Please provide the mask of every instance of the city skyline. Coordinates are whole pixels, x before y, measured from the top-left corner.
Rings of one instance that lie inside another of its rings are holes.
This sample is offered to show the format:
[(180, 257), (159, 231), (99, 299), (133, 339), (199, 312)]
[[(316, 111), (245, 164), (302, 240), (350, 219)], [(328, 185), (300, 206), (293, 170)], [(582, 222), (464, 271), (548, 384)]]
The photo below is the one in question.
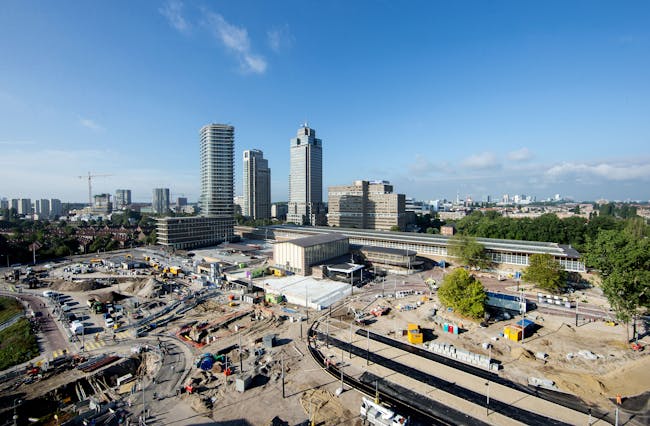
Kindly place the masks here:
[[(576, 200), (648, 200), (650, 175), (650, 95), (647, 73), (650, 63), (650, 4), (632, 1), (626, 7), (578, 2), (532, 5), (515, 2), (447, 4), (412, 3), (330, 2), (323, 4), (246, 2), (242, 4), (165, 1), (137, 4), (122, 2), (91, 4), (75, 1), (60, 5), (11, 0), (4, 3), (0, 24), (0, 54), (8, 60), (0, 73), (0, 198), (52, 198), (83, 203), (87, 198), (87, 185), (76, 177), (87, 173), (112, 175), (93, 180), (93, 194), (114, 193), (117, 188), (131, 188), (134, 202), (150, 201), (152, 188), (167, 188), (197, 202), (200, 192), (196, 129), (209, 122), (229, 123), (237, 128), (236, 155), (253, 148), (262, 150), (273, 172), (271, 185), (272, 201), (289, 201), (287, 139), (300, 122), (309, 121), (327, 141), (323, 156), (323, 190), (357, 180), (388, 180), (398, 192), (419, 200), (466, 198), (480, 200), (484, 195), (525, 194), (544, 199), (558, 193)], [(243, 180), (241, 164), (235, 164), (235, 193), (240, 194)]]

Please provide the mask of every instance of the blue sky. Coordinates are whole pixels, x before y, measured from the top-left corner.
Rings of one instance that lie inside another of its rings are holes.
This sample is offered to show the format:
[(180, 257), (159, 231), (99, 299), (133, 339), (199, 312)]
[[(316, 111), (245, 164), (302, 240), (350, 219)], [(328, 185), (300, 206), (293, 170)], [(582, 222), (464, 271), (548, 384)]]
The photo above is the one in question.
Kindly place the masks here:
[(580, 199), (650, 199), (650, 2), (640, 2), (400, 1), (145, 1), (57, 1), (3, 0), (0, 11), (0, 198), (60, 198), (66, 201), (87, 200), (87, 181), (76, 178), (89, 172), (112, 175), (94, 179), (94, 193), (130, 188), (136, 201), (150, 201), (153, 187), (166, 187), (195, 201), (199, 194), (198, 130), (206, 123), (230, 123), (236, 127), (236, 193), (242, 193), (242, 150), (255, 148), (263, 150), (272, 170), (272, 200), (288, 199), (289, 140), (306, 120), (324, 142), (324, 187), (345, 184), (360, 179), (389, 179), (397, 192), (423, 200), (447, 198), (524, 193), (546, 198), (556, 193)]

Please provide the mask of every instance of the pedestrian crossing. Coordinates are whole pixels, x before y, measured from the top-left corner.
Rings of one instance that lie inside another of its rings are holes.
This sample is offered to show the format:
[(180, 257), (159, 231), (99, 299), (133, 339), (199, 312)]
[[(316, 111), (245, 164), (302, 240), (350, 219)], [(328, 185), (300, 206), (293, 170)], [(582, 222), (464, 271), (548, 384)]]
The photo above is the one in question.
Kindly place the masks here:
[(125, 340), (131, 340), (133, 337), (133, 331), (129, 330), (126, 330), (121, 332), (115, 333), (115, 339), (120, 341)]
[(87, 351), (89, 351), (99, 349), (105, 346), (106, 344), (104, 340), (97, 340), (99, 341), (91, 340), (86, 340), (84, 344), (85, 348), (83, 348)]
[(70, 353), (70, 352), (67, 347), (62, 349), (60, 349), (53, 351), (52, 352), (52, 359), (55, 359), (59, 357)]

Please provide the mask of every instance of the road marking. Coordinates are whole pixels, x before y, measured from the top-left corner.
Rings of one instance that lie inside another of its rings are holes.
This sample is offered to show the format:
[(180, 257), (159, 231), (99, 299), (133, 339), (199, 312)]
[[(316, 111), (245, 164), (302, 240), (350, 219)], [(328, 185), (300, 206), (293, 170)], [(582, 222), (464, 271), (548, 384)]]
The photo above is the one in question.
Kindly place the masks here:
[(128, 331), (124, 331), (116, 333), (115, 334), (115, 338), (119, 340), (125, 339), (123, 340), (131, 339), (132, 337), (132, 332)]
[(65, 348), (63, 349), (59, 349), (59, 350), (52, 351), (52, 358), (55, 359), (58, 357), (70, 352)]
[(100, 341), (89, 341), (85, 342), (85, 349), (88, 350), (93, 350), (98, 349), (104, 346), (105, 346), (105, 342), (102, 340), (98, 340)]

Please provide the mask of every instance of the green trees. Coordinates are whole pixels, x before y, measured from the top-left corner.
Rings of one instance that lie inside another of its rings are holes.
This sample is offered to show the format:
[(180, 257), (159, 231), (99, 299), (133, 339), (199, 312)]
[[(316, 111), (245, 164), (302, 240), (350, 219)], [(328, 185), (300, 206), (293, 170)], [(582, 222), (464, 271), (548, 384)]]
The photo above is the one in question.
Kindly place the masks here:
[(472, 267), (486, 268), (490, 266), (490, 261), (484, 246), (476, 241), (474, 238), (463, 235), (457, 234), (449, 240), (448, 252), (451, 256), (459, 258), (462, 264)]
[(566, 273), (552, 255), (548, 254), (532, 254), (529, 259), (529, 265), (524, 272), (523, 276), (523, 280), (534, 284), (543, 289), (552, 293), (559, 293), (564, 290), (566, 281)]
[(485, 303), (487, 296), (485, 291), (481, 282), (477, 280), (464, 269), (459, 268), (446, 275), (438, 291), (438, 296), (443, 304), (452, 308), (462, 315), (476, 319), (482, 319), (485, 312)]
[(595, 237), (588, 240), (585, 256), (586, 264), (591, 267), (599, 270), (602, 280), (602, 289), (618, 319), (626, 323), (637, 317), (641, 308), (650, 309), (650, 240), (646, 237), (637, 237), (634, 232), (638, 232), (634, 226), (629, 230), (620, 232), (613, 230), (602, 231)]

